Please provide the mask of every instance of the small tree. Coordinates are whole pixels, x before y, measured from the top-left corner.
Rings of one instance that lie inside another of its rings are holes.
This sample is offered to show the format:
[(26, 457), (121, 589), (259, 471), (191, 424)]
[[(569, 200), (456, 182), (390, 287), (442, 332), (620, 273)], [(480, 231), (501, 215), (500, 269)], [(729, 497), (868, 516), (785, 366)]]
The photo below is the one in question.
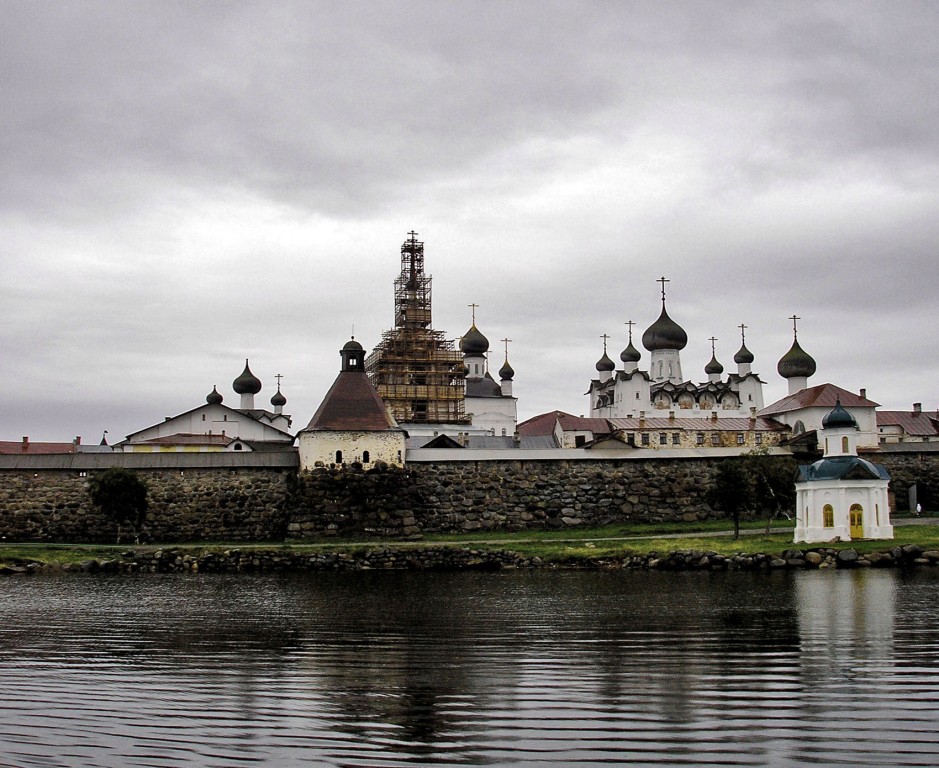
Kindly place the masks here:
[(140, 527), (144, 521), (148, 505), (147, 495), (148, 491), (146, 484), (133, 472), (118, 467), (112, 467), (91, 479), (89, 490), (92, 503), (106, 515), (118, 523), (117, 543), (121, 543), (121, 525), (130, 525), (136, 538)]
[(752, 502), (753, 491), (751, 479), (742, 461), (738, 459), (727, 459), (717, 464), (712, 485), (707, 494), (707, 500), (711, 506), (730, 514), (734, 525), (734, 539), (739, 539), (740, 521), (741, 511), (749, 508)]
[(784, 456), (771, 456), (765, 448), (752, 451), (744, 456), (744, 463), (752, 485), (752, 503), (754, 511), (765, 514), (767, 518), (766, 533), (770, 533), (772, 522), (779, 516), (795, 508), (796, 498), (795, 482), (796, 464), (792, 458)]

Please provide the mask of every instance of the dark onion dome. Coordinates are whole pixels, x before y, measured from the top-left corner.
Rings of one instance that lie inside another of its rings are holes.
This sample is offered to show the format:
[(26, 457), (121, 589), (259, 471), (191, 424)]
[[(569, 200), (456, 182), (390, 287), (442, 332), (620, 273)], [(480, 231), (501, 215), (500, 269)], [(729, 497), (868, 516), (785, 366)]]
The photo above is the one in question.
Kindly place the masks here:
[(839, 398), (836, 402), (835, 408), (824, 417), (822, 421), (822, 425), (823, 429), (836, 428), (857, 428), (857, 423), (853, 415), (843, 408)]
[(723, 366), (717, 361), (716, 357), (712, 352), (712, 357), (710, 361), (705, 368), (705, 373), (709, 375), (714, 374), (722, 374), (724, 370)]
[(278, 406), (283, 407), (287, 401), (285, 397), (281, 392), (279, 386), (278, 387), (277, 392), (273, 395), (270, 401), (273, 406)]
[(610, 359), (605, 350), (602, 356), (596, 364), (596, 370), (600, 372), (607, 371), (615, 371), (615, 363)]
[(245, 368), (241, 375), (234, 380), (232, 385), (234, 390), (237, 394), (257, 394), (262, 389), (262, 384), (260, 380), (252, 374), (249, 368), (247, 359), (246, 358)]
[(754, 362), (754, 355), (746, 348), (745, 344), (743, 344), (734, 357), (734, 362), (738, 364), (750, 364)]
[(213, 384), (213, 390), (206, 397), (206, 402), (209, 404), (221, 404), (223, 401), (223, 397), (217, 390), (216, 386)]
[(641, 353), (636, 349), (631, 340), (627, 347), (620, 353), (620, 358), (623, 363), (637, 363), (641, 358)]
[(364, 351), (360, 343), (353, 338), (351, 338), (343, 347), (343, 351)]
[(514, 376), (514, 370), (509, 363), (507, 357), (505, 361), (499, 371), (500, 379), (503, 380), (512, 380)]
[(644, 333), (642, 337), (642, 344), (650, 352), (658, 350), (682, 350), (687, 344), (687, 333), (668, 316), (663, 302), (662, 310), (659, 317)]
[(489, 349), (489, 341), (476, 327), (474, 322), (473, 324), (460, 341), (460, 351), (466, 355), (484, 355)]
[(816, 363), (814, 359), (803, 350), (796, 339), (790, 349), (779, 361), (777, 365), (777, 370), (780, 376), (787, 379), (798, 377), (808, 377), (814, 374), (816, 370)]

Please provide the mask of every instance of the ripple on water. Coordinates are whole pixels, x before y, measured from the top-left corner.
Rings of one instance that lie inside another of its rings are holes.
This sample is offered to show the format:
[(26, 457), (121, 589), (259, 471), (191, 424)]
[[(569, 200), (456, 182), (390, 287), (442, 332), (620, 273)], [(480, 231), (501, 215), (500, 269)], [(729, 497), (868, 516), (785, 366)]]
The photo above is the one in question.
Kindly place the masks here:
[(932, 765), (939, 750), (939, 578), (927, 571), (912, 578), (886, 572), (738, 575), (553, 573), (441, 574), (382, 573), (244, 577), (217, 575), (126, 578), (90, 577), (13, 579), (0, 583), (0, 751), (11, 766), (453, 765), (801, 765)]

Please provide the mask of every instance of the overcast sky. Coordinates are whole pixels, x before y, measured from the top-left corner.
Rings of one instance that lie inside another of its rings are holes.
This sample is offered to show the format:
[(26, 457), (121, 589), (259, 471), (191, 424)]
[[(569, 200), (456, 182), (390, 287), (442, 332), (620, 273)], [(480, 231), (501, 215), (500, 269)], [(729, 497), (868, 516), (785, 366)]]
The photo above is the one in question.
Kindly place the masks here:
[(520, 420), (554, 408), (581, 414), (605, 333), (613, 360), (627, 344), (627, 320), (636, 322), (636, 343), (660, 312), (658, 277), (668, 277), (668, 311), (690, 337), (681, 359), (685, 376), (703, 382), (713, 335), (719, 361), (731, 372), (743, 322), (768, 404), (787, 392), (775, 365), (792, 343), (791, 314), (799, 315), (799, 341), (819, 365), (809, 384), (831, 382), (892, 408), (939, 407), (939, 3), (931, 2), (476, 2), (52, 2), (0, 0), (0, 439), (97, 441), (106, 428), (111, 441), (201, 404), (213, 385), (237, 408), (231, 385), (247, 359), (264, 386), (256, 404), (268, 407), (280, 372), (295, 430), (306, 425), (339, 369), (339, 349), (352, 333), (370, 350), (393, 324), (393, 284), (407, 231), (418, 231), (433, 280), (434, 326), (455, 339), (471, 325), (469, 303), (478, 304), (477, 326), (492, 341), (494, 371), (503, 363), (502, 338), (509, 337)]

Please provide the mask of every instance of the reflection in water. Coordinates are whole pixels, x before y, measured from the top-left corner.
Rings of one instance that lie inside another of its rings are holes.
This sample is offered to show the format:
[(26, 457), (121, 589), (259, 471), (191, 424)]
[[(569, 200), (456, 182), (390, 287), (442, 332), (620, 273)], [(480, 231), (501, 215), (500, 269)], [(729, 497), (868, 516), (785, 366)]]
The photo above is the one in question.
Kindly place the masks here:
[(527, 572), (430, 574), (388, 572), (263, 576), (43, 577), (0, 581), (0, 750), (9, 766), (400, 765), (410, 763), (465, 765), (647, 764), (652, 765), (931, 765), (939, 748), (939, 574), (868, 571), (752, 574)]

